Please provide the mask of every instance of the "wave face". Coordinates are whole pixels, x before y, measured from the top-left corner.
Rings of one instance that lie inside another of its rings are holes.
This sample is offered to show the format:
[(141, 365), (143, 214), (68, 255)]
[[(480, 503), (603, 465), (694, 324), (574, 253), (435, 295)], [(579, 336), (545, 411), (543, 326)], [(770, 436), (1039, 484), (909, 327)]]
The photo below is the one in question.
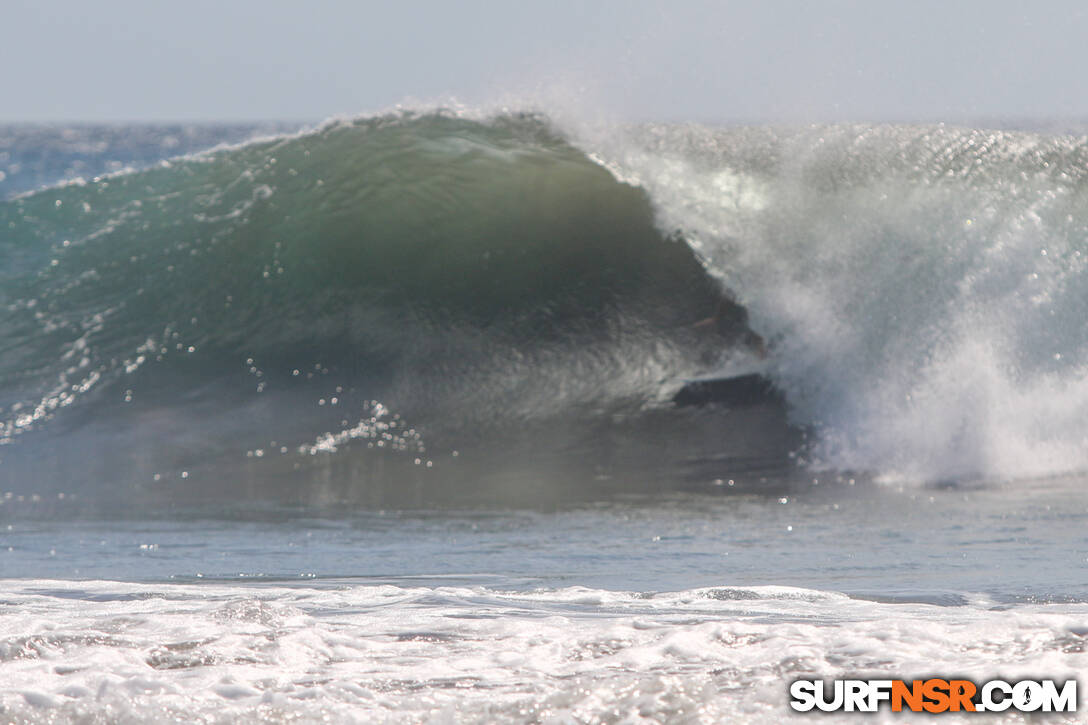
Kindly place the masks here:
[[(636, 450), (658, 427), (637, 411), (671, 394), (661, 381), (692, 372), (723, 347), (692, 334), (690, 323), (714, 311), (718, 288), (683, 242), (661, 236), (644, 192), (618, 182), (537, 117), (508, 116), (484, 122), (433, 114), (388, 116), (331, 124), (316, 131), (164, 163), (156, 168), (43, 191), (0, 205), (0, 228), (5, 228), (2, 418), (7, 487), (52, 481), (63, 494), (83, 480), (109, 483), (126, 499), (155, 490), (169, 498), (210, 491), (336, 500), (387, 483), (398, 491), (440, 463), (444, 490), (454, 463), (473, 481), (522, 460), (547, 469), (585, 456), (596, 460), (574, 466), (590, 473), (602, 457), (601, 429)], [(631, 420), (631, 437), (616, 433), (617, 419)], [(738, 331), (744, 314), (733, 309)]]
[[(1088, 469), (1086, 248), (1088, 237), (1088, 147), (1083, 139), (930, 127), (718, 128), (644, 125), (608, 129), (566, 128), (532, 114), (475, 119), (439, 112), (362, 118), (1, 202), (0, 438), (4, 490), (45, 499), (92, 488), (100, 501), (203, 501), (211, 497), (377, 505), (461, 500), (469, 487), (488, 502), (548, 489), (561, 500), (574, 491), (672, 486), (694, 480), (763, 478), (789, 470), (803, 430), (816, 435), (801, 453), (810, 466), (920, 480), (1031, 476)], [(669, 400), (684, 378), (720, 368), (742, 369), (747, 318), (770, 343), (769, 372), (787, 397), (791, 425), (774, 406), (743, 411), (674, 408)], [(698, 334), (690, 324), (714, 311), (724, 284), (746, 307), (728, 306), (723, 334)]]

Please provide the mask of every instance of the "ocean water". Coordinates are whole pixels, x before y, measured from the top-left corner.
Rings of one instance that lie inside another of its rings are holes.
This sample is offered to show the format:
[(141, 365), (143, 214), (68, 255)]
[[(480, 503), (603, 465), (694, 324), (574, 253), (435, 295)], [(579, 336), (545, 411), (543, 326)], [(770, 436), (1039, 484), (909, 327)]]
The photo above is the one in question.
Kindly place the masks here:
[[(792, 718), (787, 685), (796, 678), (966, 676), (972, 679), (1073, 678), (1085, 666), (1088, 629), (1088, 139), (1073, 128), (922, 125), (723, 126), (587, 123), (565, 114), (423, 109), (325, 122), (302, 130), (280, 126), (0, 127), (0, 711), (8, 722), (780, 722)], [(730, 404), (678, 405), (673, 397), (690, 380), (758, 371), (779, 392)]]

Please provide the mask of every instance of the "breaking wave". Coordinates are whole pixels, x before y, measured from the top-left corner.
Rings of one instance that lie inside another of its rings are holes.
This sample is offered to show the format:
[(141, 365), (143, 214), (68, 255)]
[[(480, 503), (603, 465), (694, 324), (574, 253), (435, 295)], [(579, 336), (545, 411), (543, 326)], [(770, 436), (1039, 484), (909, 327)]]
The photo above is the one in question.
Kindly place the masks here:
[[(563, 126), (533, 113), (473, 117), (438, 111), (365, 117), (162, 163), (155, 167), (50, 188), (0, 203), (0, 335), (0, 477), (17, 496), (53, 496), (95, 485), (121, 501), (202, 499), (210, 495), (316, 503), (457, 500), (467, 485), (484, 501), (550, 487), (558, 498), (589, 488), (763, 479), (796, 465), (919, 481), (1034, 476), (1088, 469), (1088, 369), (1083, 361), (1088, 344), (1088, 142), (1079, 138), (926, 126), (840, 126), (793, 129), (647, 125), (600, 128)], [(685, 379), (716, 371), (743, 372), (759, 367), (785, 394), (786, 406), (676, 408), (670, 400)], [(748, 324), (768, 342), (768, 360), (755, 360)], [(723, 304), (716, 333), (692, 326)]]

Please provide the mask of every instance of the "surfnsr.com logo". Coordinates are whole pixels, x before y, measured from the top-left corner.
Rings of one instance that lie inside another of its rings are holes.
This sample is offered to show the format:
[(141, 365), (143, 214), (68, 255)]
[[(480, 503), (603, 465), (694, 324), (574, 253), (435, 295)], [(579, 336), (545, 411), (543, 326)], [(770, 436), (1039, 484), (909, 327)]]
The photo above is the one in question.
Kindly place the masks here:
[(1077, 708), (1077, 680), (1067, 680), (1061, 683), (1049, 679), (1012, 681), (992, 680), (979, 684), (969, 680), (931, 678), (924, 680), (835, 680), (827, 682), (820, 680), (796, 680), (789, 686), (791, 708), (799, 712), (818, 710), (828, 712), (875, 712), (887, 704), (894, 713), (903, 711), (933, 713), (956, 712), (1001, 712), (1011, 710), (1022, 712), (1075, 712)]

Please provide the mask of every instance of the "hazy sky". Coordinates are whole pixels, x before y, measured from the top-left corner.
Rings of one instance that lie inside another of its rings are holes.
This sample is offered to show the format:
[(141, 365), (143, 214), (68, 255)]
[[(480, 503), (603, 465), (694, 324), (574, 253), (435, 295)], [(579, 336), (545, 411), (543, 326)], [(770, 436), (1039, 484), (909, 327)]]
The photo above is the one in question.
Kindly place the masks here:
[(625, 118), (724, 120), (929, 120), (1007, 117), (1088, 117), (1088, 4), (1085, 0), (889, 1), (641, 1), (402, 0), (394, 3), (341, 0), (189, 0), (169, 3), (156, 0), (1, 0), (0, 55), (6, 81), (0, 87), (0, 120), (320, 119), (332, 114), (380, 110), (407, 99), (562, 103)]

